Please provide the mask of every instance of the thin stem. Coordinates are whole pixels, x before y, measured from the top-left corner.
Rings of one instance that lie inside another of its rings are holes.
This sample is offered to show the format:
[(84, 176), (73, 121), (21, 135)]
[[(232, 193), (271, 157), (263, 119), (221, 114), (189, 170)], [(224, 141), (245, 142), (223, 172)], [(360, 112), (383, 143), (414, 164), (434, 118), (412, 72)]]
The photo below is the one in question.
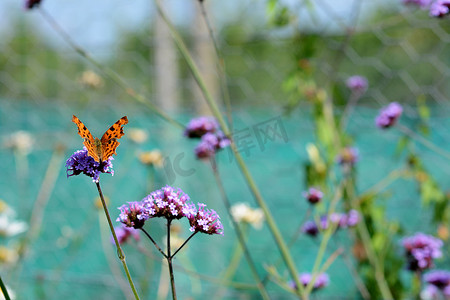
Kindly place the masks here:
[(248, 248), (246, 244), (244, 236), (241, 229), (239, 225), (235, 220), (231, 212), (231, 204), (226, 194), (220, 175), (218, 171), (217, 164), (214, 157), (210, 160), (211, 164), (211, 167), (213, 171), (221, 196), (231, 220), (240, 244), (244, 253), (244, 255), (247, 261), (253, 276), (255, 279), (259, 290), (263, 299), (270, 299), (268, 294), (257, 272), (255, 264)]
[(2, 292), (5, 299), (6, 300), (11, 300), (11, 299), (6, 288), (5, 283), (4, 285), (1, 275), (0, 278), (0, 287)]
[(167, 259), (168, 257), (168, 255), (164, 253), (164, 252), (160, 247), (149, 234), (145, 229), (141, 227), (140, 230), (142, 230), (144, 233), (151, 241), (162, 255)]
[(39, 5), (38, 10), (44, 19), (57, 34), (61, 36), (68, 45), (76, 52), (100, 70), (105, 75), (114, 82), (118, 86), (124, 90), (129, 96), (138, 102), (146, 106), (159, 116), (167, 121), (172, 124), (181, 128), (184, 128), (184, 125), (172, 118), (167, 114), (143, 96), (138, 93), (115, 72), (101, 64), (83, 49), (75, 43), (72, 39), (62, 28), (46, 10), (45, 10)]
[[(341, 254), (344, 260), (344, 262), (349, 270), (360, 293), (364, 300), (368, 300), (371, 298), (366, 286), (357, 271), (352, 262), (348, 254), (347, 253), (351, 251), (345, 251)], [(344, 244), (340, 242), (339, 242), (338, 244)], [(337, 235), (335, 239), (338, 239)]]
[(229, 125), (230, 123), (230, 130), (232, 130), (233, 125), (232, 113), (232, 109), (230, 97), (227, 86), (227, 78), (225, 66), (225, 61), (220, 50), (216, 39), (214, 33), (213, 29), (209, 20), (205, 6), (205, 1), (198, 1), (200, 6), (201, 12), (207, 26), (210, 38), (212, 41), (215, 49), (217, 61), (217, 65), (219, 70), (221, 87), (223, 95), (226, 108), (226, 112)]
[(362, 94), (361, 92), (356, 92), (352, 91), (350, 98), (350, 99), (345, 107), (345, 108), (340, 121), (340, 128), (341, 132), (344, 132), (347, 126), (349, 118), (353, 112), (356, 105)]
[(450, 152), (447, 151), (437, 146), (431, 142), (420, 135), (416, 133), (407, 127), (400, 124), (395, 125), (398, 127), (400, 131), (401, 131), (414, 140), (420, 143), (424, 146), (438, 154), (447, 159), (450, 159)]
[[(300, 290), (300, 294), (303, 294), (303, 287), (299, 281), (297, 269), (287, 246), (271, 214), (269, 209), (262, 196), (242, 157), (238, 151), (233, 141), (231, 143), (231, 148), (247, 184), (252, 192), (258, 205), (262, 209), (266, 219), (267, 224), (274, 238), (292, 278)], [(187, 63), (192, 74), (203, 94), (214, 116), (217, 120), (226, 136), (230, 136), (231, 134), (230, 130), (221, 113), (216, 103), (209, 92), (201, 75), (198, 69), (181, 37), (163, 10), (159, 0), (154, 0), (159, 14), (169, 28), (172, 36), (179, 49), (181, 54)]]
[(110, 216), (100, 185), (97, 181), (96, 184), (99, 194), (104, 210), (110, 229), (113, 236), (114, 240), (117, 250), (118, 257), (122, 263), (125, 272), (130, 286), (136, 299), (139, 300), (139, 296), (138, 295), (127, 266), (124, 253), (120, 246), (120, 244), (116, 235)]
[(172, 260), (173, 256), (171, 254), (170, 234), (170, 232), (171, 218), (170, 220), (169, 218), (167, 221), (167, 257), (166, 257), (169, 269), (170, 278), (172, 293), (172, 299), (175, 300), (177, 299), (175, 285), (173, 269)]
[(196, 231), (190, 235), (188, 239), (186, 239), (184, 243), (177, 249), (171, 257), (173, 258), (187, 243), (192, 237), (198, 233), (198, 231)]
[[(365, 219), (363, 214), (359, 214), (361, 219), (357, 226), (357, 231), (362, 240), (363, 246), (367, 255), (369, 261), (375, 271), (375, 275), (376, 281), (382, 295), (382, 298), (387, 300), (394, 299), (390, 290), (384, 274), (383, 266), (382, 266), (372, 245), (371, 237), (366, 224)], [(352, 206), (356, 208), (359, 212), (361, 209), (359, 202), (354, 200), (355, 198), (354, 191), (351, 186), (347, 183), (346, 189), (350, 199), (352, 199)]]

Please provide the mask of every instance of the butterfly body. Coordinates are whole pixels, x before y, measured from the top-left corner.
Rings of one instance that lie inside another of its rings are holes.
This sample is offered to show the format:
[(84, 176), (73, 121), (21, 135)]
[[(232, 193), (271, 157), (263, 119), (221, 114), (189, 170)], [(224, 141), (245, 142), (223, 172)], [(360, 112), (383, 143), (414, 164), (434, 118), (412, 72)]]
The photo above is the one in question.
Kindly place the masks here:
[(100, 163), (109, 159), (113, 154), (117, 154), (116, 151), (117, 148), (120, 143), (117, 140), (121, 138), (124, 134), (123, 130), (123, 126), (127, 124), (128, 122), (127, 116), (125, 116), (120, 119), (109, 128), (103, 135), (101, 139), (97, 138), (93, 138), (92, 134), (90, 132), (87, 128), (77, 117), (73, 115), (72, 121), (77, 125), (78, 129), (78, 133), (84, 140), (83, 144), (84, 144), (88, 151), (88, 155), (92, 157), (96, 161)]

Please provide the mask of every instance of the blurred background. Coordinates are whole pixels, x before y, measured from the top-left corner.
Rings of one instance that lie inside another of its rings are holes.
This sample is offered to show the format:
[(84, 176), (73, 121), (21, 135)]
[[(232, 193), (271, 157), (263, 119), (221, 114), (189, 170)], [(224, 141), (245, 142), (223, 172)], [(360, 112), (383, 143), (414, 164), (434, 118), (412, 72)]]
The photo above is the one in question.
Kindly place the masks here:
[[(182, 188), (194, 202), (203, 202), (220, 213), (225, 229), (225, 236), (196, 236), (177, 257), (176, 282), (181, 299), (201, 299), (212, 297), (259, 299), (257, 291), (241, 293), (241, 287), (220, 285), (217, 279), (227, 268), (237, 245), (234, 232), (208, 165), (196, 159), (193, 150), (196, 144), (183, 138), (181, 130), (157, 116), (145, 105), (134, 100), (126, 91), (77, 53), (65, 42), (45, 16), (49, 14), (73, 41), (103, 65), (113, 70), (136, 91), (184, 125), (193, 117), (209, 113), (203, 97), (151, 1), (129, 1), (111, 0), (67, 2), (44, 0), (41, 6), (45, 13), (35, 10), (26, 11), (21, 1), (3, 0), (0, 4), (0, 155), (2, 170), (0, 177), (0, 208), (13, 210), (20, 228), (16, 235), (0, 235), (0, 270), (5, 281), (18, 299), (93, 299), (123, 299), (129, 291), (113, 246), (103, 213), (98, 207), (97, 191), (90, 178), (83, 176), (66, 178), (65, 160), (83, 144), (71, 119), (73, 114), (79, 117), (96, 137), (100, 137), (107, 128), (125, 114), (129, 120), (114, 163), (115, 176), (101, 175), (102, 187), (114, 219), (118, 216), (117, 207), (126, 202), (140, 200), (153, 190), (168, 184)], [(402, 124), (446, 150), (450, 141), (449, 127), (450, 22), (430, 17), (425, 12), (397, 1), (306, 1), (205, 1), (206, 15), (214, 32), (216, 45), (212, 41), (200, 7), (196, 1), (167, 0), (163, 5), (185, 40), (215, 99), (230, 98), (235, 131), (248, 131), (254, 146), (242, 152), (283, 233), (290, 237), (302, 221), (308, 206), (300, 194), (307, 189), (305, 166), (308, 162), (307, 144), (316, 141), (311, 106), (307, 98), (309, 88), (325, 88), (332, 95), (337, 109), (343, 109), (351, 93), (344, 83), (350, 75), (362, 75), (368, 79), (369, 89), (360, 99), (347, 128), (361, 151), (357, 167), (358, 187), (362, 192), (376, 184), (391, 171), (406, 164), (398, 142), (404, 134), (399, 129), (380, 133), (373, 121), (381, 107), (395, 100), (404, 105)], [(389, 186), (380, 200), (380, 208), (407, 233), (422, 230), (435, 235), (438, 227), (433, 221), (434, 211), (425, 209), (415, 181), (400, 178), (400, 184)], [(132, 275), (143, 299), (165, 298), (169, 290), (165, 266), (152, 245), (143, 238), (139, 243), (133, 242), (123, 246)], [(256, 205), (230, 153), (226, 149), (217, 156), (231, 203), (246, 202), (252, 207)], [(343, 259), (338, 259), (329, 271), (330, 285), (318, 295), (324, 299), (359, 299)], [(450, 186), (448, 160), (417, 143), (414, 150), (444, 193)], [(251, 253), (264, 262), (273, 263), (279, 255), (267, 228), (248, 227)], [(292, 248), (300, 269), (311, 270), (318, 243), (303, 235)], [(275, 119), (286, 132), (285, 138), (275, 138), (262, 145), (255, 134), (254, 128)], [(232, 281), (253, 283), (243, 258)], [(156, 220), (148, 228), (159, 242), (163, 240), (165, 224)], [(215, 46), (224, 62), (228, 97), (224, 94)], [(141, 155), (152, 150), (160, 150), (161, 158), (150, 165)], [(268, 284), (274, 299), (289, 297), (273, 283)], [(179, 222), (180, 238), (189, 236), (187, 223)], [(438, 264), (449, 267), (449, 256)], [(179, 172), (176, 159), (188, 173)], [(257, 271), (265, 273), (262, 263)]]

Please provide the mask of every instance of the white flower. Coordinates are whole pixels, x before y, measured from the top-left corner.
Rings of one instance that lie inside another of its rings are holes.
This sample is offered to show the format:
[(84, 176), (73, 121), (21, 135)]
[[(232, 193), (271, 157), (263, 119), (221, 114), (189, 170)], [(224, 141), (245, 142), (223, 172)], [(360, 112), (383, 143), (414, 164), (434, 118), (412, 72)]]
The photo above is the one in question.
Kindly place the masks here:
[(27, 230), (28, 226), (26, 222), (13, 220), (14, 216), (14, 212), (13, 211), (9, 211), (4, 213), (0, 214), (0, 236), (8, 237), (16, 235), (21, 233)]
[(234, 205), (233, 205), (231, 209), (231, 213), (233, 217), (233, 219), (237, 222), (245, 222), (250, 224), (256, 229), (261, 229), (263, 224), (264, 219), (264, 215), (262, 209), (259, 208), (255, 209), (252, 208), (245, 203), (238, 203)]
[(5, 146), (8, 148), (16, 149), (20, 152), (27, 154), (32, 151), (31, 150), (34, 142), (34, 140), (31, 134), (25, 131), (17, 131), (9, 136), (5, 141)]

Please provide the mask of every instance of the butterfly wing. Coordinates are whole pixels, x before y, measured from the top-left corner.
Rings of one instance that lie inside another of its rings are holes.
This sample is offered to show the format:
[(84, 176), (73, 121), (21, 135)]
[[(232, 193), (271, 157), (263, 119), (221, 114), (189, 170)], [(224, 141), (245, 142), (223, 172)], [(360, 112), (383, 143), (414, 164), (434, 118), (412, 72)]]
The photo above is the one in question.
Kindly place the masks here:
[(102, 151), (102, 161), (106, 160), (114, 154), (116, 154), (116, 150), (119, 144), (120, 144), (117, 140), (121, 138), (124, 134), (123, 130), (123, 126), (127, 124), (128, 122), (127, 116), (124, 116), (111, 126), (104, 134), (101, 139)]
[(85, 145), (88, 151), (88, 155), (92, 157), (97, 161), (99, 162), (99, 157), (96, 150), (95, 149), (94, 140), (92, 135), (85, 125), (74, 115), (73, 114), (72, 122), (73, 122), (77, 125), (78, 129), (78, 133), (84, 140), (83, 144)]

